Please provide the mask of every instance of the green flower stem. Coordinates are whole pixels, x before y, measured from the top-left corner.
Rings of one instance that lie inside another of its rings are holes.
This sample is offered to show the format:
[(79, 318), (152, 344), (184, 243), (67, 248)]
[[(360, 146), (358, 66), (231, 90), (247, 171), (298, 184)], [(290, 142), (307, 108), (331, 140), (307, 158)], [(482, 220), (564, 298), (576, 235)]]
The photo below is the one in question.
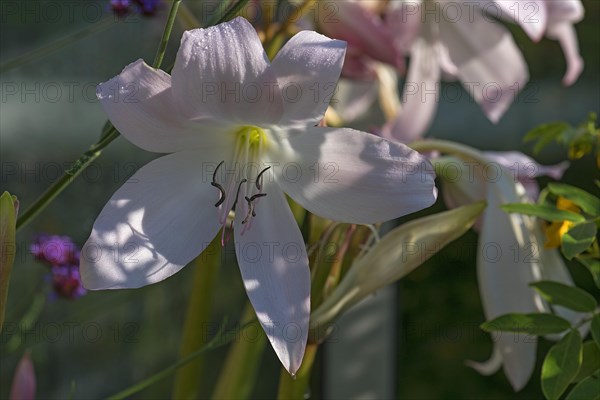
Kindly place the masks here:
[(416, 141), (409, 144), (409, 147), (416, 151), (421, 152), (439, 151), (443, 153), (454, 155), (468, 161), (475, 161), (483, 164), (487, 164), (490, 162), (479, 152), (471, 147), (450, 141), (432, 139), (430, 140)]
[[(212, 396), (213, 400), (226, 399), (249, 399), (256, 382), (256, 377), (260, 369), (259, 364), (267, 341), (266, 336), (260, 324), (257, 322), (244, 329), (230, 348), (223, 366)], [(250, 303), (247, 303), (243, 314), (242, 321), (252, 320), (255, 316), (255, 312)]]
[[(235, 332), (224, 335), (222, 335), (222, 329), (209, 343), (182, 359), (161, 371), (142, 381), (118, 393), (107, 398), (107, 399), (112, 400), (123, 399), (131, 396), (145, 389), (176, 372), (180, 368), (186, 365), (210, 350), (218, 348), (223, 346), (234, 340), (237, 337)], [(241, 329), (245, 329), (248, 326), (256, 322), (253, 320), (242, 326)]]
[(100, 156), (102, 150), (106, 147), (120, 135), (118, 131), (113, 127), (99, 142), (93, 145), (74, 163), (72, 167), (63, 174), (59, 180), (55, 182), (52, 186), (37, 199), (35, 203), (31, 206), (18, 218), (16, 228), (18, 231), (40, 213), (47, 206), (67, 187), (71, 184), (78, 175), (89, 165)]
[[(188, 356), (196, 349), (201, 347), (207, 343), (205, 328), (210, 321), (212, 300), (218, 271), (221, 264), (220, 247), (220, 235), (217, 235), (207, 250), (197, 257), (194, 263), (195, 271), (192, 286), (192, 293), (188, 304), (187, 313), (184, 325), (180, 354), (181, 358)], [(204, 367), (201, 357), (178, 371), (176, 376), (172, 395), (173, 399), (197, 399), (201, 375)]]
[(309, 385), (311, 373), (318, 347), (318, 345), (313, 343), (308, 343), (305, 352), (302, 364), (295, 377), (293, 377), (283, 368), (281, 369), (278, 394), (278, 400), (304, 400), (306, 391)]
[(0, 64), (0, 73), (4, 73), (21, 65), (35, 61), (78, 41), (88, 36), (105, 30), (115, 24), (116, 19), (112, 17), (108, 17), (90, 26), (67, 35), (59, 39), (28, 52), (4, 63)]
[[(74, 164), (70, 169), (65, 172), (61, 178), (57, 181), (45, 192), (39, 197), (36, 201), (17, 221), (17, 231), (29, 222), (51, 203), (65, 188), (69, 186), (80, 173), (95, 160), (99, 157), (103, 149), (121, 135), (109, 122), (100, 140), (89, 148)], [(153, 65), (155, 68), (159, 68), (162, 62), (170, 34), (172, 30), (177, 11), (178, 6), (181, 0), (174, 0), (172, 5), (162, 38), (158, 48), (156, 58)]]
[(153, 67), (158, 69), (161, 66), (166, 50), (176, 17), (179, 6), (182, 0), (173, 0), (163, 34), (153, 63)]

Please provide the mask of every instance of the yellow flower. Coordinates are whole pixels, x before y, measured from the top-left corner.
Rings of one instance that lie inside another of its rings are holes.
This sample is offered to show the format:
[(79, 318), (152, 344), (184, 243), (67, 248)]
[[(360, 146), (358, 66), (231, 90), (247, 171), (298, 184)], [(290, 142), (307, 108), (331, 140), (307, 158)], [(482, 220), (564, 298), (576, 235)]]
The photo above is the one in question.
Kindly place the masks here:
[[(563, 235), (572, 227), (574, 223), (570, 221), (554, 221), (547, 227), (545, 232), (547, 240), (545, 244), (545, 248), (558, 248), (561, 244)], [(571, 201), (563, 197), (559, 196), (557, 200), (557, 209), (574, 212), (579, 214), (581, 211), (577, 205)]]

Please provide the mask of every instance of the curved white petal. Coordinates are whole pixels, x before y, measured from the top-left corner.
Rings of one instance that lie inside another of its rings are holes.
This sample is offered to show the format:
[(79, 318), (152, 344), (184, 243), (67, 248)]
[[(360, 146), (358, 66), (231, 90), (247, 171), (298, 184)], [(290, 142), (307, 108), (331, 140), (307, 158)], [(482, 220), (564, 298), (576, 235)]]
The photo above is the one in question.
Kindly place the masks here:
[(423, 39), (419, 39), (413, 44), (408, 72), (402, 96), (402, 105), (396, 117), (384, 126), (382, 133), (386, 138), (391, 138), (405, 143), (409, 143), (421, 137), (432, 122), (439, 100), (439, 85), (441, 70), (436, 46)]
[[(540, 298), (528, 284), (540, 279), (539, 262), (536, 258), (537, 243), (528, 230), (528, 224), (524, 217), (519, 215), (517, 218), (520, 223), (515, 224), (514, 219), (498, 207), (504, 202), (503, 198), (517, 198), (509, 193), (500, 193), (501, 187), (488, 183), (488, 206), (484, 213), (480, 231), (477, 260), (478, 280), (485, 316), (489, 320), (507, 313), (529, 313), (543, 310), (543, 303)], [(493, 339), (502, 356), (504, 371), (514, 389), (519, 390), (525, 385), (531, 376), (535, 365), (536, 343), (535, 337), (523, 334), (499, 333)]]
[(288, 42), (279, 52), (272, 63), (272, 68), (276, 73), (284, 104), (284, 112), (279, 125), (304, 127), (317, 125), (323, 116), (335, 91), (342, 68), (346, 46), (345, 42), (331, 39), (312, 31), (302, 31), (291, 38)]
[(492, 17), (500, 17), (509, 20), (513, 20), (518, 23), (529, 37), (536, 42), (542, 39), (546, 27), (548, 16), (547, 3), (556, 1), (554, 0), (547, 1), (543, 0), (493, 0), (497, 8), (488, 5), (485, 8)]
[(310, 274), (304, 241), (283, 193), (275, 183), (265, 178), (263, 191), (268, 195), (255, 202), (256, 216), (248, 221), (249, 227), (241, 223), (245, 215), (240, 208), (236, 216), (234, 229), (236, 253), (245, 287), (251, 302), (272, 346), (283, 365), (292, 374), (296, 373), (301, 364), (308, 336), (310, 308)]
[(471, 95), (480, 105), (490, 120), (496, 123), (508, 108), (518, 93), (524, 86), (528, 79), (528, 72), (526, 64), (510, 33), (504, 27), (485, 18), (478, 11), (470, 12), (467, 6), (463, 3), (463, 15), (472, 15), (472, 19), (457, 23), (440, 19), (439, 32), (442, 43), (447, 47), (447, 52), (452, 62), (457, 68), (456, 74)]
[[(224, 128), (215, 122), (209, 119), (200, 125), (188, 120), (180, 114), (172, 98), (171, 83), (171, 77), (163, 71), (152, 68), (140, 59), (124, 68), (121, 74), (106, 82), (98, 85), (97, 95), (104, 110), (113, 124), (122, 134), (126, 138), (138, 147), (152, 152), (169, 153), (202, 146), (219, 137), (218, 133)], [(208, 136), (207, 133), (216, 133)]]
[(402, 144), (388, 141), (377, 136), (350, 129), (312, 128), (290, 139), (287, 151), (272, 155), (272, 159), (280, 162), (279, 167), (275, 169), (276, 179), (284, 191), (309, 211), (326, 218), (351, 223), (374, 223), (389, 220), (427, 207), (435, 202), (437, 191), (434, 184), (435, 175), (432, 166), (426, 158)]
[(502, 355), (498, 346), (494, 343), (492, 354), (489, 360), (483, 362), (479, 362), (468, 360), (464, 363), (468, 366), (474, 369), (479, 373), (483, 375), (488, 376), (493, 374), (497, 372), (501, 367), (503, 363)]
[(505, 168), (511, 172), (514, 183), (520, 182), (524, 187), (528, 198), (532, 201), (536, 201), (539, 194), (539, 187), (535, 178), (543, 176), (548, 176), (554, 179), (560, 179), (570, 164), (566, 161), (555, 165), (547, 166), (541, 165), (530, 157), (520, 152), (515, 151), (503, 152), (491, 152), (485, 151), (484, 155), (490, 162), (495, 163)]
[(220, 228), (214, 203), (218, 197), (218, 190), (210, 185), (212, 169), (217, 165), (215, 161), (195, 152), (179, 152), (159, 158), (146, 165), (131, 177), (121, 188), (117, 190), (96, 219), (90, 236), (81, 252), (80, 270), (84, 286), (89, 289), (136, 288), (163, 280), (177, 272), (206, 248)]
[(558, 40), (564, 53), (567, 64), (567, 70), (563, 78), (563, 84), (566, 86), (570, 86), (575, 83), (582, 72), (584, 68), (584, 62), (579, 52), (578, 39), (573, 25), (569, 22), (557, 22), (549, 25), (545, 36), (555, 40)]
[(269, 61), (255, 30), (249, 22), (239, 16), (234, 20), (204, 29), (197, 29), (185, 32), (182, 37), (181, 44), (172, 73), (173, 95), (178, 108), (190, 118), (202, 120), (209, 118), (255, 125), (278, 122), (283, 112), (282, 98), (275, 73), (269, 65)]

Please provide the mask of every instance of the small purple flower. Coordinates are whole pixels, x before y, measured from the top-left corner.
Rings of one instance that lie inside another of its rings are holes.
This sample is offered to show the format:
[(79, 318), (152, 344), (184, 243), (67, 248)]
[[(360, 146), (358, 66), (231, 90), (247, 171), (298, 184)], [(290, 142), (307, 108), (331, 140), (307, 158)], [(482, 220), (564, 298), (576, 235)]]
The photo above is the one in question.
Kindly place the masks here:
[(121, 16), (129, 13), (131, 4), (131, 0), (110, 0), (110, 4), (114, 13)]
[(138, 5), (140, 10), (142, 14), (147, 15), (154, 15), (156, 12), (158, 8), (160, 1), (161, 0), (134, 0), (137, 5)]
[(76, 263), (75, 265), (61, 266), (53, 266), (51, 270), (53, 290), (56, 295), (63, 298), (70, 299), (76, 299), (86, 294), (87, 290), (83, 287), (80, 276), (78, 266)]
[[(151, 16), (155, 14), (160, 4), (160, 0), (111, 0), (110, 4), (114, 13), (120, 16), (124, 16), (128, 14), (133, 11), (147, 16)], [(134, 5), (135, 3), (135, 7), (131, 7)]]
[(40, 234), (36, 238), (30, 247), (31, 253), (40, 261), (53, 265), (64, 265), (69, 264), (74, 265), (78, 265), (80, 251), (71, 239), (67, 236), (50, 235)]
[(30, 247), (32, 254), (39, 260), (49, 265), (50, 269), (50, 273), (47, 281), (51, 281), (54, 291), (52, 298), (62, 298), (73, 299), (81, 297), (87, 292), (81, 282), (79, 271), (80, 250), (72, 240), (67, 236), (39, 234)]

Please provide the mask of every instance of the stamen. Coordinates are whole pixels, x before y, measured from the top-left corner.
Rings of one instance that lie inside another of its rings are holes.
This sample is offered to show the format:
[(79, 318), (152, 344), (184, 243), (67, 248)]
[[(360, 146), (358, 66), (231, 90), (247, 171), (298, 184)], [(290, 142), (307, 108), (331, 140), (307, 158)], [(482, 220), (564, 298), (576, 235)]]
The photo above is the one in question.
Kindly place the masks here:
[(249, 197), (245, 196), (245, 200), (247, 201), (249, 209), (247, 214), (245, 218), (242, 222), (242, 224), (246, 224), (249, 221), (250, 217), (256, 217), (256, 214), (254, 210), (254, 200), (261, 197), (264, 197), (268, 194), (264, 193), (259, 193)]
[(219, 168), (224, 164), (224, 160), (218, 164), (218, 165), (213, 173), (213, 175), (211, 185), (219, 189), (220, 193), (220, 198), (217, 203), (215, 203), (214, 207), (219, 207), (225, 200), (226, 196), (226, 192), (222, 185), (217, 182), (216, 181), (216, 175)]
[(232, 210), (235, 211), (239, 196), (242, 184), (247, 182), (247, 179), (244, 178), (239, 184), (238, 187), (234, 203), (233, 202)]
[(255, 183), (258, 190), (262, 190), (262, 176), (265, 172), (271, 168), (271, 166), (268, 166), (260, 172), (257, 176), (256, 181)]

